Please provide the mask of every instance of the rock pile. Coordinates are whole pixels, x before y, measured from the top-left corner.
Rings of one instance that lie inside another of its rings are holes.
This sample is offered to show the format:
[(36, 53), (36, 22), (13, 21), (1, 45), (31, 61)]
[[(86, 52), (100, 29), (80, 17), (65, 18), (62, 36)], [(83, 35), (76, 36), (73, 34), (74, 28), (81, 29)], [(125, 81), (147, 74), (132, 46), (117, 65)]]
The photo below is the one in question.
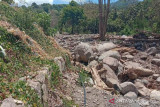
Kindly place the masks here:
[[(127, 51), (127, 49), (120, 47), (119, 47), (111, 42), (107, 42), (109, 43), (99, 44), (94, 46), (87, 43), (81, 43), (75, 47), (74, 56), (75, 54), (75, 61), (88, 63), (88, 67), (93, 68), (94, 68), (94, 72), (91, 72), (96, 86), (102, 88), (107, 86), (109, 88), (106, 90), (113, 88), (118, 91), (123, 95), (128, 98), (135, 99), (139, 96), (143, 97), (147, 97), (153, 98), (159, 100), (159, 97), (154, 94), (159, 92), (158, 90), (160, 87), (160, 78), (159, 74), (160, 72), (155, 71), (157, 70), (142, 65), (144, 64), (140, 62), (147, 61), (149, 61), (150, 65), (155, 66), (158, 68), (160, 63), (160, 59), (158, 59), (158, 54), (159, 56), (157, 49), (153, 48), (153, 47), (149, 49), (145, 52), (131, 51)], [(152, 81), (154, 81), (155, 87), (151, 87)], [(137, 57), (140, 53), (142, 55), (141, 56), (137, 58)], [(100, 77), (101, 80), (97, 79)], [(95, 73), (95, 69), (96, 71), (98, 73)], [(103, 82), (98, 82), (98, 81), (102, 81)], [(138, 62), (136, 61), (138, 58)]]

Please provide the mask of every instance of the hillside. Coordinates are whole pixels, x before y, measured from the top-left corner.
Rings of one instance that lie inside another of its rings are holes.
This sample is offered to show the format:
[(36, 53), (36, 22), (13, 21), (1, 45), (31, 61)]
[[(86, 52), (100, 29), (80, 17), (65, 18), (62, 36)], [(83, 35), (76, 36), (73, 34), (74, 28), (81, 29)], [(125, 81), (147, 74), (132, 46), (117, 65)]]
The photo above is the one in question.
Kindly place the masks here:
[[(29, 6), (24, 5), (20, 7), (16, 6), (13, 0), (2, 0), (0, 3), (0, 106), (3, 107), (84, 107), (160, 107), (160, 33), (160, 20), (159, 8), (160, 2), (156, 0), (145, 0), (140, 2), (139, 0), (119, 0), (111, 5), (108, 17), (108, 24), (106, 20), (107, 16), (104, 11), (105, 7), (103, 4), (101, 12), (99, 11), (100, 5), (89, 2), (89, 3), (80, 4), (73, 0), (68, 4), (53, 5), (45, 3), (40, 5), (33, 3)], [(100, 39), (104, 35), (104, 40)]]

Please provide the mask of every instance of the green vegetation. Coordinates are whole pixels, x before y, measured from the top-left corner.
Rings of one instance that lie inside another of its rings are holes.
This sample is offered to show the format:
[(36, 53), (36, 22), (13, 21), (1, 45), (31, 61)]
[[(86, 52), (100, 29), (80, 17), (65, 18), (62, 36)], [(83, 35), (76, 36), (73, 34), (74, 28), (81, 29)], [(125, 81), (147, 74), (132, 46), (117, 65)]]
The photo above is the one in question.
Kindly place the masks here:
[(70, 101), (66, 99), (63, 99), (63, 106), (66, 107), (71, 107), (75, 106), (76, 107), (80, 107), (78, 105), (73, 102), (75, 101)]
[(86, 82), (88, 83), (89, 82), (89, 78), (90, 76), (87, 71), (86, 71), (82, 69), (80, 73), (79, 71), (79, 74), (78, 83), (81, 85)]
[[(65, 30), (73, 34), (75, 33), (75, 28), (76, 30), (76, 32), (79, 33), (80, 25), (82, 24), (83, 20), (85, 17), (83, 12), (83, 8), (82, 10), (75, 1), (71, 1), (69, 5), (70, 6), (68, 6), (64, 8), (63, 8), (61, 16), (60, 24), (62, 28), (60, 28), (62, 31), (59, 32), (62, 32), (63, 30), (63, 26), (65, 25), (66, 28), (69, 28)], [(71, 28), (69, 27), (70, 25), (71, 27)]]

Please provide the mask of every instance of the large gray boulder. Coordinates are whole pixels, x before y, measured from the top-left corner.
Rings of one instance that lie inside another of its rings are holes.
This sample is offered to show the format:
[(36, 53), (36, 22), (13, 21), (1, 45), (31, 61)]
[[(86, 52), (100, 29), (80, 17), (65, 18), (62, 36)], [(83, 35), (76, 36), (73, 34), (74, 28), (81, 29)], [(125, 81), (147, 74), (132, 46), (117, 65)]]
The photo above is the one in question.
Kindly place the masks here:
[(105, 58), (107, 57), (111, 57), (115, 58), (119, 60), (121, 56), (120, 55), (118, 51), (114, 51), (110, 50), (111, 51), (104, 52), (103, 55), (102, 53), (98, 59), (100, 61), (101, 61)]
[(105, 64), (109, 66), (113, 71), (114, 69), (114, 71), (118, 69), (119, 64), (118, 60), (112, 57), (105, 57), (103, 60), (103, 64)]
[(85, 43), (80, 43), (80, 44), (76, 46), (74, 53), (75, 55), (76, 61), (81, 62), (87, 62), (88, 63), (91, 57), (92, 59), (94, 56), (94, 54), (92, 48), (89, 44)]
[(138, 94), (138, 91), (134, 84), (130, 82), (125, 82), (120, 84), (121, 89), (121, 93), (125, 95), (126, 93), (131, 92), (136, 92), (134, 93)]
[(119, 82), (118, 78), (113, 70), (107, 65), (103, 64), (103, 68), (105, 69), (105, 82), (107, 86), (112, 87), (115, 85), (119, 86)]
[(23, 102), (19, 100), (16, 100), (12, 98), (7, 98), (3, 100), (2, 103), (1, 107), (25, 107)]
[(114, 43), (110, 42), (108, 43), (100, 44), (97, 46), (97, 50), (100, 55), (102, 53), (108, 51), (116, 47), (116, 45)]

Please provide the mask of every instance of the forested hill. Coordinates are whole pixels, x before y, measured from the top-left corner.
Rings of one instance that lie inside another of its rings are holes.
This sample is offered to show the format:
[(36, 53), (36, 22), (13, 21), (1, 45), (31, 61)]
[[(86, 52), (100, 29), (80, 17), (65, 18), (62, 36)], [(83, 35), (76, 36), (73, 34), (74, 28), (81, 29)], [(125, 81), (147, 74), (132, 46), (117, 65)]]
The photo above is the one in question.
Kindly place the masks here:
[(120, 9), (121, 8), (125, 8), (138, 3), (139, 2), (141, 1), (138, 0), (119, 0), (119, 1), (112, 3), (111, 2), (111, 7), (114, 8)]

